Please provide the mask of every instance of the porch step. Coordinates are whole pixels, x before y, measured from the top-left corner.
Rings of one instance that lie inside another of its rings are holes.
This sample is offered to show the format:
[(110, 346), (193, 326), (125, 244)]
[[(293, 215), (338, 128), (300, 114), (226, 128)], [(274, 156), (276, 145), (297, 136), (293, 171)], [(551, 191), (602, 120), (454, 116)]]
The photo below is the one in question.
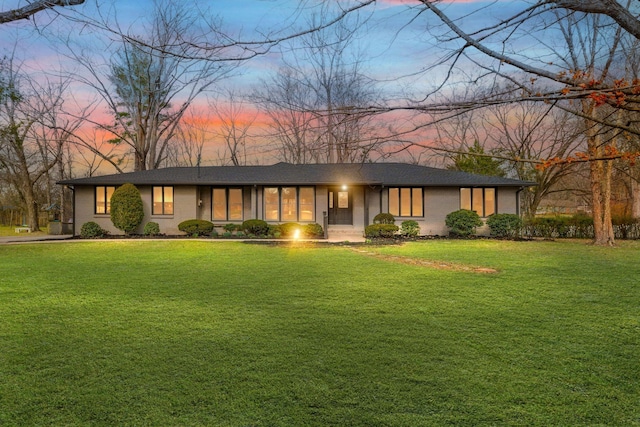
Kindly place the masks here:
[(351, 226), (330, 226), (327, 228), (328, 240), (331, 241), (348, 241), (352, 242), (363, 241), (365, 240), (364, 235), (364, 230)]

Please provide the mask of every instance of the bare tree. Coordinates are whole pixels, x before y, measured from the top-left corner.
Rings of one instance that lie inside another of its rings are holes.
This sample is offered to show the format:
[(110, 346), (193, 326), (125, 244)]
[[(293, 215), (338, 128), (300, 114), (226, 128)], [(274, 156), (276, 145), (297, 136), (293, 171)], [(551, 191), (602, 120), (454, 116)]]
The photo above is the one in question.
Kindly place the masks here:
[(12, 58), (5, 58), (0, 63), (0, 167), (6, 171), (3, 175), (9, 185), (15, 190), (27, 214), (28, 225), (34, 232), (39, 230), (38, 212), (40, 203), (52, 200), (46, 191), (50, 183), (49, 176), (54, 167), (61, 162), (65, 147), (80, 123), (78, 120), (63, 119), (62, 108), (64, 101), (64, 94), (68, 87), (69, 81), (38, 83), (36, 79), (26, 76)]
[(297, 80), (292, 70), (284, 68), (269, 80), (265, 81), (263, 87), (254, 93), (254, 98), (263, 111), (269, 119), (268, 124), (271, 134), (267, 136), (277, 141), (277, 149), (280, 159), (286, 162), (297, 164), (311, 163), (315, 160), (319, 147), (318, 135), (315, 131), (316, 112), (304, 107), (307, 101), (308, 93), (302, 83)]
[(637, 16), (632, 13), (629, 7), (629, 3), (625, 6), (623, 2), (619, 2), (615, 0), (550, 0), (545, 3), (549, 3), (558, 7), (578, 12), (582, 12), (590, 14), (600, 14), (608, 16), (624, 29), (636, 38), (640, 40), (640, 21)]
[[(347, 21), (341, 22), (331, 29), (312, 32), (297, 40), (298, 44), (288, 45), (288, 50), (295, 53), (290, 57), (285, 54), (284, 63), (275, 77), (264, 82), (264, 88), (257, 92), (256, 98), (272, 121), (271, 127), (280, 143), (281, 158), (298, 163), (313, 162), (346, 163), (366, 161), (371, 158), (371, 154), (387, 141), (385, 137), (388, 131), (366, 111), (366, 107), (379, 101), (379, 94), (374, 81), (366, 76), (363, 70), (364, 63), (355, 47), (358, 27), (362, 24), (356, 20), (351, 24)], [(319, 18), (313, 17), (310, 27), (320, 27)]]
[(181, 121), (176, 131), (176, 141), (168, 147), (167, 161), (166, 162), (167, 166), (199, 166), (201, 162), (204, 146), (213, 140), (213, 132), (211, 128), (211, 120), (209, 112), (202, 109), (198, 109), (193, 106), (191, 106)]
[[(217, 61), (213, 54), (205, 61), (191, 59), (190, 50), (194, 48), (180, 41), (196, 27), (201, 17), (185, 4), (168, 1), (159, 1), (155, 5), (150, 24), (141, 28), (144, 34), (135, 41), (121, 31), (120, 48), (109, 62), (108, 71), (101, 71), (88, 54), (84, 56), (72, 51), (72, 55), (91, 77), (84, 79), (85, 83), (99, 93), (113, 117), (113, 123), (94, 121), (95, 125), (113, 134), (111, 143), (127, 146), (134, 159), (134, 170), (155, 169), (166, 164), (170, 145), (174, 143), (178, 127), (185, 113), (194, 100), (227, 74), (234, 67)], [(213, 43), (214, 33), (209, 33)]]
[(534, 216), (540, 203), (546, 196), (568, 189), (557, 185), (576, 170), (576, 164), (571, 162), (558, 162), (543, 168), (539, 163), (539, 159), (567, 158), (583, 150), (584, 138), (576, 116), (552, 105), (530, 101), (526, 101), (516, 104), (494, 105), (458, 114), (441, 121), (435, 120), (434, 127), (437, 131), (436, 150), (454, 162), (461, 159), (476, 166), (476, 173), (495, 171), (497, 164), (508, 176), (522, 180), (536, 182), (536, 186), (530, 187), (522, 194), (523, 212), (528, 217)]
[(249, 112), (247, 106), (238, 95), (231, 90), (227, 90), (225, 94), (224, 98), (211, 99), (209, 103), (217, 121), (219, 122), (217, 136), (223, 140), (225, 144), (223, 159), (228, 159), (229, 163), (236, 166), (247, 164), (247, 144), (250, 130), (257, 116), (257, 112)]
[(28, 19), (39, 12), (46, 10), (52, 9), (57, 6), (62, 7), (74, 6), (83, 4), (86, 0), (35, 0), (24, 6), (6, 11), (0, 12), (0, 24), (16, 21), (24, 19)]
[(549, 105), (531, 102), (524, 102), (510, 106), (495, 106), (488, 109), (484, 124), (491, 146), (494, 147), (495, 153), (507, 159), (508, 169), (513, 172), (518, 179), (536, 182), (537, 186), (529, 187), (522, 195), (525, 216), (533, 217), (542, 200), (549, 195), (567, 190), (557, 185), (576, 170), (576, 164), (569, 162), (558, 162), (544, 168), (528, 161), (540, 159), (567, 158), (583, 150), (584, 137), (579, 122), (574, 115)]

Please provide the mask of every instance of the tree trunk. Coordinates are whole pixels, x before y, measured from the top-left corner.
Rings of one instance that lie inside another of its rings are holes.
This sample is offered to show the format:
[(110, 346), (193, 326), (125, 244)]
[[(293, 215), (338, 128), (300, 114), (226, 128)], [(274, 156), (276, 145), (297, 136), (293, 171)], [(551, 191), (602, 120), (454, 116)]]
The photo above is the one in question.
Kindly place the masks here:
[(632, 217), (636, 219), (640, 218), (640, 183), (635, 179), (631, 177), (631, 197), (632, 201), (631, 212)]
[(592, 201), (592, 210), (594, 225), (594, 238), (593, 242), (595, 245), (612, 246), (615, 242), (615, 237), (611, 220), (611, 209), (610, 205), (611, 187), (611, 161), (603, 161), (599, 160), (590, 162), (590, 174)]
[(31, 228), (31, 232), (40, 231), (39, 225), (38, 210), (38, 206), (32, 186), (25, 186), (24, 191), (24, 198), (27, 215), (27, 225)]

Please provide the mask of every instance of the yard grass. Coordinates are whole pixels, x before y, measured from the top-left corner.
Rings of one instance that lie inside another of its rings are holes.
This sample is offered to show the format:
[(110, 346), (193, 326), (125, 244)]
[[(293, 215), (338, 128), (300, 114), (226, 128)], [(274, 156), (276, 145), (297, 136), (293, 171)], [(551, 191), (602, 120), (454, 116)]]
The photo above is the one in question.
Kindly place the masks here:
[[(640, 242), (621, 242), (617, 248), (598, 248), (579, 242), (428, 241), (395, 246), (271, 245), (182, 240), (178, 241), (90, 241), (0, 246), (0, 425), (163, 425), (280, 426), (585, 425), (640, 425)], [(450, 269), (450, 265), (496, 269), (495, 274)], [(409, 259), (433, 261), (432, 267), (397, 261)]]

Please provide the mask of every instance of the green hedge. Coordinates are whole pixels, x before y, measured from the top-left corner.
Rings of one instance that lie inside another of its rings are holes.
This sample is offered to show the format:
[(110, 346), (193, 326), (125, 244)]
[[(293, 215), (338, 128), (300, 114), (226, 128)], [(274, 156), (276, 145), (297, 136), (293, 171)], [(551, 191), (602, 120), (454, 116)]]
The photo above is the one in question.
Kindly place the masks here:
[(590, 216), (582, 214), (577, 214), (572, 216), (546, 216), (536, 217), (527, 221), (524, 228), (525, 234), (530, 237), (557, 238), (593, 238), (593, 220)]
[(395, 222), (395, 218), (392, 214), (388, 213), (378, 213), (373, 219), (373, 224), (394, 224)]
[(269, 225), (265, 221), (258, 219), (251, 219), (243, 222), (240, 228), (244, 234), (257, 236), (258, 237), (266, 237), (269, 233)]
[(182, 222), (178, 225), (178, 229), (183, 232), (191, 236), (209, 235), (213, 231), (214, 225), (212, 222), (204, 220), (193, 219), (191, 220), (187, 220)]
[(126, 183), (116, 189), (113, 194), (110, 201), (111, 206), (110, 213), (111, 220), (114, 226), (128, 234), (132, 232), (142, 223), (144, 216), (144, 211), (142, 199), (139, 190), (132, 184)]
[(385, 238), (393, 237), (398, 231), (399, 227), (393, 224), (373, 224), (365, 227), (365, 237), (370, 238), (384, 237)]
[(502, 238), (515, 238), (521, 235), (523, 224), (522, 218), (515, 214), (493, 214), (487, 218), (487, 224), (489, 227), (491, 236)]
[(479, 216), (475, 211), (461, 209), (450, 213), (446, 216), (445, 221), (446, 226), (449, 228), (451, 235), (462, 237), (469, 237), (475, 234), (477, 227), (483, 226), (483, 223)]
[(290, 222), (288, 223), (283, 223), (278, 226), (278, 228), (283, 238), (290, 238), (294, 237), (295, 230), (301, 230), (302, 232), (302, 227), (301, 225), (297, 223)]
[(155, 222), (148, 222), (145, 226), (143, 232), (144, 236), (156, 236), (160, 234), (160, 231), (159, 224)]
[(91, 222), (84, 223), (81, 228), (80, 236), (84, 238), (96, 238), (103, 237), (107, 232), (103, 229), (95, 222), (89, 221)]
[(302, 233), (304, 237), (309, 238), (320, 238), (324, 237), (324, 231), (321, 225), (316, 223), (308, 223), (310, 224), (305, 224), (302, 229)]
[(413, 220), (406, 220), (401, 223), (401, 227), (400, 232), (403, 236), (408, 237), (415, 237), (419, 235), (420, 231), (420, 227), (417, 221)]

